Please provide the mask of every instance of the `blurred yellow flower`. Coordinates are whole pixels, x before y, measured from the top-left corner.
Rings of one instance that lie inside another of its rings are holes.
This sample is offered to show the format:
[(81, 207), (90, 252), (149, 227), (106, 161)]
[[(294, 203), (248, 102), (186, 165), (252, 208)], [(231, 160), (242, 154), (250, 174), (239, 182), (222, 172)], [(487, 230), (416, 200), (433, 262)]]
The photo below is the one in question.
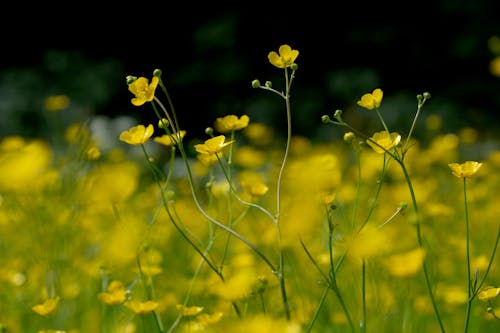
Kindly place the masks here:
[(183, 139), (186, 134), (186, 130), (179, 130), (181, 131), (171, 134), (165, 134), (161, 136), (157, 137), (154, 138), (154, 141), (163, 145), (167, 146), (167, 147), (176, 145), (178, 143)]
[(405, 277), (412, 276), (418, 272), (422, 266), (425, 256), (425, 251), (422, 247), (408, 252), (393, 255), (389, 257), (385, 260), (385, 264), (391, 274), (398, 277)]
[(272, 51), (268, 54), (268, 58), (271, 64), (279, 68), (286, 68), (291, 66), (295, 61), (299, 54), (299, 50), (293, 50), (289, 45), (285, 44), (279, 47), (279, 54), (274, 51)]
[(59, 296), (58, 296), (54, 298), (50, 298), (46, 300), (42, 303), (34, 306), (32, 308), (33, 311), (42, 316), (46, 316), (49, 314), (54, 312), (59, 304), (60, 298)]
[(86, 151), (87, 158), (90, 160), (98, 160), (101, 155), (101, 153), (98, 147), (94, 146), (90, 148)]
[(224, 135), (220, 135), (206, 140), (204, 144), (196, 144), (194, 147), (197, 152), (201, 154), (215, 154), (221, 152), (223, 148), (233, 143), (233, 141), (225, 142), (225, 137)]
[(486, 302), (493, 298), (497, 297), (500, 293), (500, 287), (494, 288), (495, 287), (490, 287), (483, 290), (478, 293), (478, 299), (482, 301)]
[(247, 127), (249, 122), (249, 118), (247, 115), (243, 115), (239, 118), (234, 115), (226, 115), (228, 116), (221, 117), (216, 119), (214, 125), (215, 129), (220, 133), (226, 133), (230, 132), (234, 130), (239, 130)]
[(239, 176), (239, 181), (241, 186), (246, 193), (253, 197), (260, 197), (264, 195), (268, 192), (268, 186), (264, 183), (262, 175), (258, 173), (250, 172), (241, 172)]
[(131, 301), (127, 301), (124, 305), (131, 310), (136, 314), (147, 314), (152, 312), (158, 308), (159, 304), (160, 303), (150, 300), (143, 302), (133, 300)]
[(497, 56), (491, 60), (489, 66), (489, 70), (491, 74), (497, 77), (500, 77), (500, 56)]
[(121, 133), (119, 139), (124, 142), (133, 145), (138, 145), (143, 144), (148, 141), (154, 132), (154, 128), (152, 124), (150, 124), (146, 127), (143, 125), (139, 125), (135, 126), (128, 130)]
[(108, 286), (106, 291), (98, 294), (98, 299), (104, 303), (111, 305), (122, 304), (126, 299), (126, 289), (122, 282), (117, 280), (113, 280)]
[(467, 161), (461, 164), (456, 163), (452, 163), (448, 164), (453, 174), (454, 175), (459, 178), (469, 178), (476, 174), (482, 165), (482, 163), (474, 161)]
[(394, 132), (389, 135), (386, 131), (381, 131), (375, 133), (370, 139), (366, 140), (367, 144), (377, 153), (381, 154), (385, 153), (385, 150), (389, 150), (399, 144), (401, 140), (401, 136), (398, 133)]
[(358, 105), (365, 108), (369, 110), (380, 107), (383, 96), (383, 92), (381, 89), (377, 88), (371, 93), (365, 93), (357, 103)]
[(70, 104), (70, 99), (68, 96), (64, 95), (55, 95), (45, 98), (45, 99), (43, 103), (44, 109), (48, 110), (49, 111), (60, 111), (66, 109)]
[(155, 90), (159, 82), (159, 78), (154, 75), (150, 84), (148, 79), (144, 77), (140, 77), (133, 82), (128, 86), (128, 90), (136, 96), (131, 99), (132, 104), (136, 106), (140, 106), (147, 102), (151, 102), (154, 98)]
[(203, 311), (203, 307), (193, 306), (188, 307), (181, 304), (177, 304), (176, 307), (176, 308), (180, 313), (183, 316), (195, 316), (202, 312)]

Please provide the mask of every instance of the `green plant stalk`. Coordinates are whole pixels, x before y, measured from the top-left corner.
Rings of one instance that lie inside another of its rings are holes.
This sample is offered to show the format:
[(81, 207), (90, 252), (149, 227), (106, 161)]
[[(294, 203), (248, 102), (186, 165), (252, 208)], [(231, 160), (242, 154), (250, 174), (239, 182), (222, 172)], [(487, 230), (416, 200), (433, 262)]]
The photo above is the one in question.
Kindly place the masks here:
[(362, 265), (362, 310), (363, 314), (362, 317), (361, 332), (363, 333), (367, 331), (367, 327), (366, 302), (366, 262), (367, 261), (363, 260)]
[[(417, 235), (418, 245), (423, 248), (423, 239), (421, 229), (419, 212), (416, 198), (412, 183), (408, 172), (406, 167), (404, 163), (401, 159), (395, 159), (401, 167), (407, 183), (411, 197), (415, 213), (415, 223), (416, 231)], [(434, 311), (435, 315), (440, 327), (442, 333), (445, 333), (445, 330), (437, 305), (432, 289), (428, 271), (427, 266), (427, 262), (425, 257), (422, 264), (426, 286)]]
[[(231, 143), (230, 147), (229, 154), (227, 161), (227, 180), (232, 188), (232, 162), (233, 150), (233, 146)], [(234, 229), (234, 223), (232, 213), (232, 195), (228, 195), (227, 201), (228, 209), (228, 222), (229, 228)], [(228, 233), (226, 241), (224, 248), (223, 255), (220, 265), (221, 269), (223, 267), (228, 254), (231, 239), (232, 235)], [(230, 141), (235, 141), (235, 132), (233, 129), (231, 132), (231, 137)]]
[(469, 226), (468, 207), (467, 200), (466, 181), (466, 177), (464, 177), (463, 180), (464, 205), (465, 209), (465, 214), (466, 236), (466, 254), (467, 276), (467, 290), (468, 296), (466, 306), (465, 320), (464, 324), (464, 328), (463, 333), (467, 333), (470, 319), (470, 312), (472, 300), (473, 300), (472, 295), (471, 277), (470, 270), (470, 249)]

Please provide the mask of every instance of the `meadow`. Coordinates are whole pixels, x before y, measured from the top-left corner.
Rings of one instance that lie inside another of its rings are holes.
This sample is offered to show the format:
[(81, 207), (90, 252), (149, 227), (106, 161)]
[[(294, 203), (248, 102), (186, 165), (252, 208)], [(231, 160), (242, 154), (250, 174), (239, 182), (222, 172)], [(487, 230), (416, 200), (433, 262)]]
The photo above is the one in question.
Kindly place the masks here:
[[(414, 109), (400, 111), (410, 115), (404, 128), (395, 128), (384, 116), (384, 99), (392, 93), (377, 87), (361, 93), (355, 103), (356, 112), (371, 114), (377, 126), (361, 129), (350, 123), (350, 111), (337, 106), (317, 120), (317, 127), (333, 127), (341, 136), (321, 143), (292, 132), (294, 82), (300, 79), (300, 52), (285, 44), (268, 53), (269, 71), (282, 71), (282, 83), (249, 78), (250, 92), (281, 100), (287, 128), (284, 137), (267, 124), (255, 121), (243, 113), (214, 118), (203, 133), (188, 133), (178, 119), (175, 104), (160, 69), (126, 76), (124, 88), (130, 92), (130, 103), (140, 112), (152, 112), (158, 121), (123, 127), (113, 149), (105, 150), (87, 122), (76, 122), (63, 129), (57, 142), (11, 134), (0, 140), (0, 332), (76, 333), (83, 332), (284, 332), (288, 333), (381, 332), (496, 332), (500, 331), (500, 268), (498, 264), (498, 246), (500, 235), (500, 207), (496, 201), (500, 188), (500, 149), (490, 148), (483, 160), (473, 160), (467, 153), (479, 146), (477, 128), (462, 128), (455, 133), (441, 132), (442, 118), (425, 110), (433, 100), (432, 92), (415, 92)], [(64, 95), (47, 96), (43, 107), (54, 114), (63, 113), (71, 101)]]

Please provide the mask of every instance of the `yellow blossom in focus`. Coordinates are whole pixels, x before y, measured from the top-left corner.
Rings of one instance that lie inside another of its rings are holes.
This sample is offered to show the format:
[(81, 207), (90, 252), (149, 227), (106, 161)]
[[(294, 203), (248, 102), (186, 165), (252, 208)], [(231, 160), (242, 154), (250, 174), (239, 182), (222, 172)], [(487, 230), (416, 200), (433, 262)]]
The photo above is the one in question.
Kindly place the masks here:
[(469, 178), (476, 174), (482, 165), (482, 163), (474, 161), (467, 161), (461, 164), (456, 163), (452, 163), (448, 164), (453, 174), (454, 175), (459, 178)]
[(495, 287), (490, 287), (485, 289), (484, 289), (478, 293), (478, 299), (481, 301), (486, 302), (496, 297), (500, 294), (500, 287), (494, 288)]
[(272, 51), (268, 54), (268, 58), (271, 64), (279, 68), (286, 68), (291, 66), (295, 61), (299, 54), (299, 50), (293, 50), (289, 45), (285, 44), (279, 47), (278, 53)]
[(398, 133), (394, 132), (389, 135), (386, 131), (375, 132), (371, 138), (366, 140), (367, 144), (376, 152), (380, 154), (385, 153), (385, 150), (389, 150), (399, 144), (401, 140), (401, 136)]
[(228, 116), (221, 117), (216, 119), (214, 125), (215, 129), (220, 133), (226, 133), (230, 132), (234, 130), (239, 130), (247, 127), (249, 122), (249, 118), (247, 115), (243, 115), (239, 118), (234, 115), (226, 115)]
[(49, 111), (60, 111), (66, 109), (70, 104), (70, 99), (68, 96), (64, 95), (54, 95), (46, 98), (43, 103), (44, 109), (48, 110)]
[(146, 127), (143, 125), (139, 125), (135, 126), (128, 130), (121, 133), (119, 139), (124, 142), (133, 145), (138, 145), (143, 144), (148, 141), (154, 132), (154, 128), (152, 124), (150, 124)]
[(400, 254), (393, 255), (389, 257), (385, 260), (385, 264), (391, 274), (398, 277), (405, 277), (412, 276), (418, 272), (421, 268), (425, 257), (425, 250), (422, 248), (417, 248), (417, 249), (407, 252)]
[(181, 304), (177, 304), (176, 307), (176, 308), (180, 313), (183, 316), (195, 316), (202, 312), (203, 311), (203, 307), (193, 306), (188, 307)]
[(54, 298), (50, 298), (46, 300), (42, 303), (34, 306), (32, 308), (33, 311), (42, 316), (46, 316), (49, 314), (54, 312), (59, 304), (60, 298), (59, 296), (58, 296)]
[(159, 304), (160, 303), (150, 300), (143, 302), (133, 300), (131, 301), (127, 301), (124, 305), (131, 310), (136, 314), (147, 314), (152, 312), (158, 308)]
[(206, 140), (204, 144), (196, 144), (194, 147), (198, 153), (203, 154), (215, 154), (221, 152), (223, 148), (233, 143), (233, 141), (225, 142), (225, 137), (224, 135), (220, 135)]
[(113, 305), (119, 304), (123, 303), (126, 299), (126, 289), (122, 282), (117, 280), (113, 280), (108, 286), (106, 291), (98, 294), (99, 300), (106, 304)]
[(140, 77), (133, 82), (128, 86), (129, 91), (135, 95), (135, 97), (131, 99), (132, 104), (136, 106), (140, 106), (147, 102), (151, 102), (154, 98), (155, 90), (159, 82), (159, 78), (155, 76), (151, 79), (151, 83), (149, 83), (148, 79), (144, 77)]
[(358, 105), (365, 108), (369, 110), (376, 109), (380, 107), (383, 96), (383, 92), (381, 89), (377, 88), (371, 93), (367, 93), (362, 96), (360, 100), (356, 101)]
[(154, 138), (154, 141), (163, 145), (167, 146), (167, 147), (176, 145), (177, 144), (184, 138), (186, 134), (186, 130), (179, 130), (181, 131), (171, 134), (165, 134), (161, 136), (157, 137)]

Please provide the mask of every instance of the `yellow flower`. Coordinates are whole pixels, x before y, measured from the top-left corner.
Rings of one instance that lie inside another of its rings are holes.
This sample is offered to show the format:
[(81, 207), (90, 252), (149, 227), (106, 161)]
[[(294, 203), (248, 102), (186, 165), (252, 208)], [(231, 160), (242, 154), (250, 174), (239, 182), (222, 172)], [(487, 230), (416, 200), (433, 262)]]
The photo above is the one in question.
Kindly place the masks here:
[(101, 153), (98, 147), (94, 146), (92, 147), (91, 147), (86, 151), (87, 157), (90, 160), (98, 160), (101, 155)]
[(33, 311), (40, 315), (45, 316), (55, 311), (59, 303), (60, 297), (58, 296), (54, 298), (50, 298), (46, 300), (42, 303), (34, 306), (32, 308)]
[(268, 58), (271, 64), (279, 68), (286, 68), (291, 66), (295, 61), (299, 54), (299, 50), (292, 50), (289, 45), (284, 44), (279, 47), (279, 54), (274, 51), (272, 51), (268, 54)]
[(194, 147), (197, 152), (201, 154), (207, 154), (209, 155), (219, 153), (221, 152), (223, 148), (233, 143), (233, 141), (227, 142), (225, 142), (225, 137), (224, 135), (220, 135), (206, 140), (204, 144), (196, 144)]
[(181, 131), (171, 134), (165, 134), (159, 137), (154, 137), (154, 141), (159, 143), (168, 147), (173, 146), (180, 142), (184, 137), (186, 135), (186, 131), (184, 130), (179, 130)]
[(384, 261), (391, 274), (398, 277), (406, 277), (411, 276), (418, 272), (422, 265), (423, 261), (425, 257), (425, 250), (421, 248), (417, 248), (417, 249), (407, 252), (400, 254), (393, 255), (389, 257)]
[(99, 300), (106, 304), (113, 305), (119, 304), (123, 303), (126, 299), (126, 289), (122, 282), (114, 280), (108, 285), (106, 292), (99, 293), (98, 296)]
[(500, 287), (495, 288), (491, 287), (478, 292), (478, 299), (482, 301), (486, 302), (493, 298), (494, 298), (500, 294)]
[(137, 145), (144, 144), (152, 135), (154, 131), (154, 128), (152, 124), (150, 124), (146, 127), (143, 125), (138, 125), (134, 127), (127, 131), (123, 131), (120, 135), (119, 139), (124, 142), (133, 145)]
[(124, 305), (131, 310), (136, 314), (145, 314), (150, 313), (157, 309), (160, 303), (153, 301), (150, 300), (143, 302), (133, 300), (125, 303)]
[(383, 92), (381, 89), (377, 88), (371, 93), (365, 93), (357, 103), (360, 106), (365, 108), (369, 110), (371, 110), (375, 108), (379, 108), (383, 97)]
[(482, 165), (482, 163), (474, 161), (467, 161), (461, 164), (456, 163), (452, 163), (448, 164), (448, 165), (452, 171), (453, 175), (454, 175), (459, 178), (469, 178), (476, 174)]
[(489, 70), (491, 74), (495, 76), (500, 77), (500, 56), (497, 56), (490, 61)]
[(399, 144), (401, 140), (401, 136), (398, 133), (394, 132), (389, 135), (386, 131), (381, 131), (375, 133), (370, 139), (366, 140), (367, 144), (372, 147), (372, 148), (376, 153), (383, 154), (385, 150), (389, 150)]
[(202, 312), (203, 311), (203, 307), (193, 306), (189, 307), (179, 304), (176, 305), (177, 310), (181, 313), (182, 316), (195, 316)]
[(253, 197), (260, 197), (266, 194), (269, 190), (268, 186), (264, 183), (263, 178), (260, 174), (251, 172), (244, 172), (244, 171), (240, 173), (239, 180), (242, 187), (244, 191)]
[(159, 82), (159, 78), (155, 76), (151, 79), (151, 83), (149, 83), (148, 79), (144, 77), (140, 77), (133, 82), (128, 86), (128, 90), (136, 96), (131, 99), (132, 104), (136, 106), (140, 106), (147, 102), (151, 102), (154, 98), (155, 90)]
[(247, 127), (249, 122), (249, 118), (247, 115), (243, 115), (239, 118), (234, 115), (229, 115), (216, 119), (214, 126), (217, 131), (221, 133), (226, 133), (230, 132), (234, 130), (239, 130)]
[(49, 111), (58, 111), (66, 109), (70, 104), (70, 99), (68, 96), (64, 95), (54, 95), (46, 98), (43, 103), (45, 109)]

